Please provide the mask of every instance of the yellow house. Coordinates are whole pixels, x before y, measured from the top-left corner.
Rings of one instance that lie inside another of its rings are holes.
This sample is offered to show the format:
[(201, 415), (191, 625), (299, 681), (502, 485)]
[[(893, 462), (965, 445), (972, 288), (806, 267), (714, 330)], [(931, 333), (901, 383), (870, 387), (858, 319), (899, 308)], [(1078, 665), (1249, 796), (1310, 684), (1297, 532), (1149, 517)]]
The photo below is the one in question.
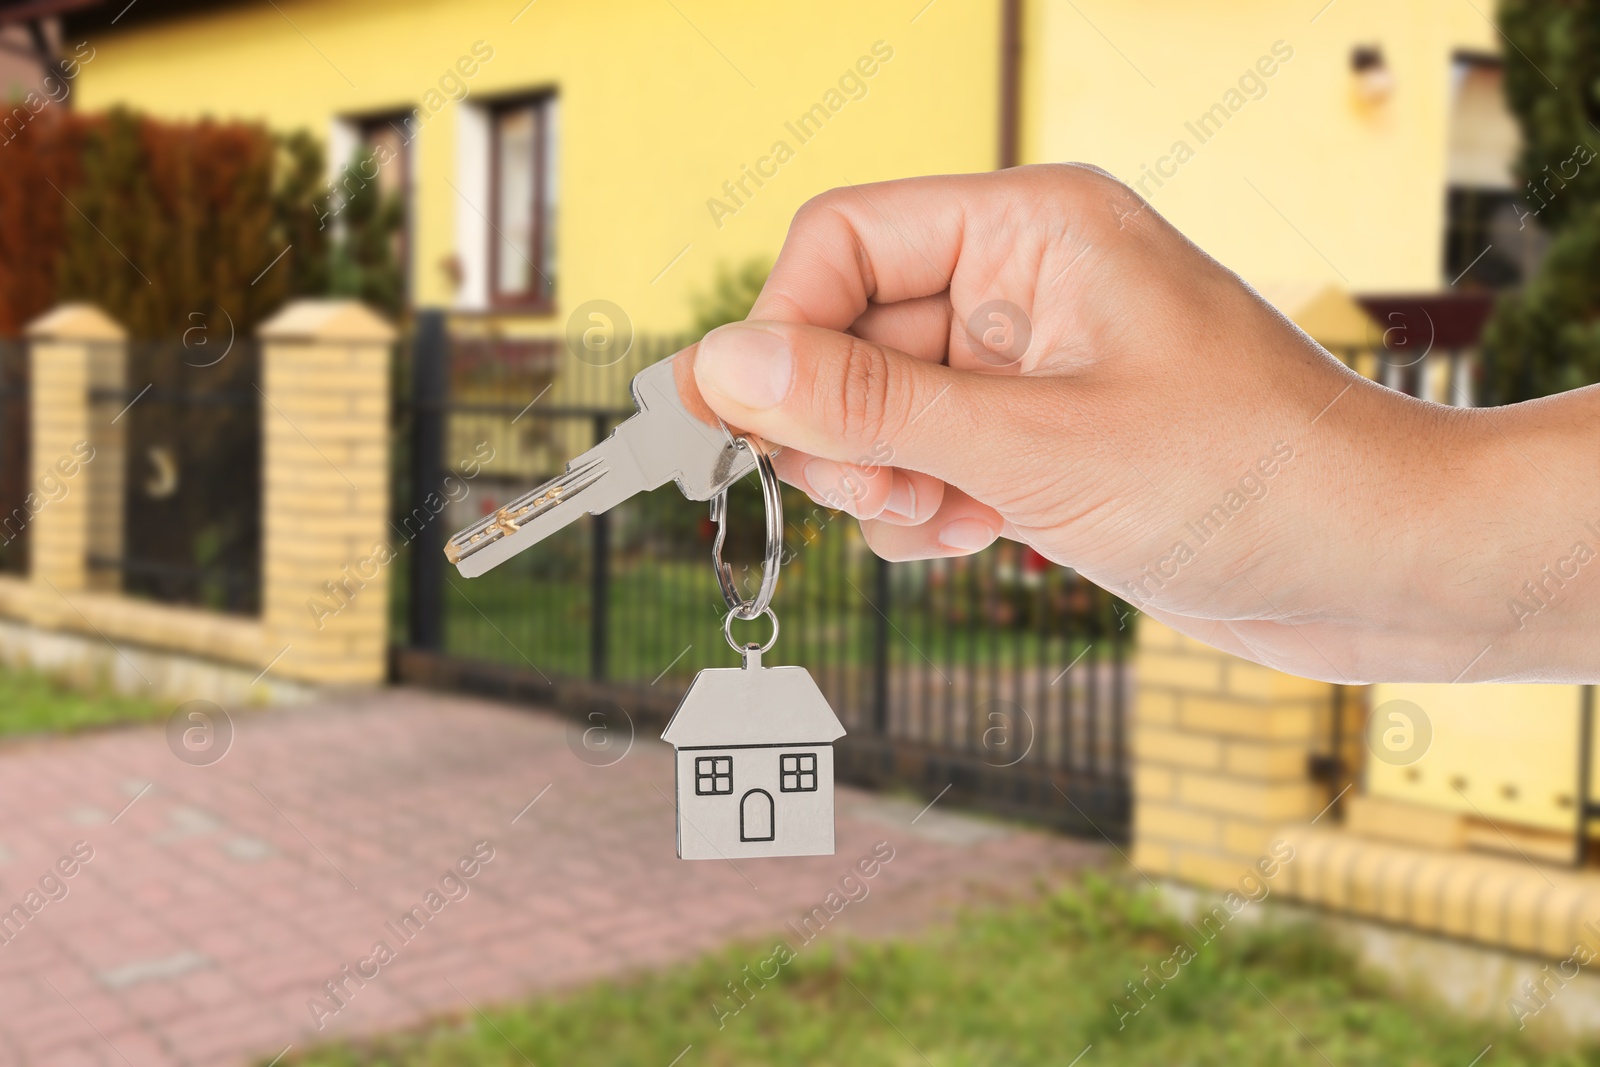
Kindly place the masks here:
[(1126, 179), (1204, 247), (1256, 284), (1330, 282), (1352, 292), (1436, 290), (1449, 280), (1441, 251), (1470, 218), (1452, 218), (1449, 191), (1462, 183), (1503, 195), (1510, 187), (1504, 113), (1495, 93), (1495, 31), (1473, 5), (1453, 0), (1188, 3), (1177, 0), (894, 0), (880, 3), (736, 4), (720, 0), (632, 0), (583, 6), (539, 0), (247, 0), (188, 3), (64, 0), (66, 37), (93, 41), (96, 57), (80, 71), (76, 106), (90, 111), (122, 102), (165, 117), (232, 116), (319, 134), (337, 164), (362, 140), (379, 148), (377, 175), (333, 174), (334, 185), (371, 179), (405, 191), (408, 207), (407, 261), (411, 300), (534, 333), (557, 334), (588, 301), (615, 303), (642, 332), (676, 331), (689, 321), (689, 296), (708, 287), (717, 265), (774, 256), (793, 212), (806, 198), (831, 187), (927, 173), (986, 170), (1008, 162), (1089, 160)]
[(543, 0), (338, 0), (181, 4), (144, 0), (127, 10), (110, 1), (67, 15), (66, 34), (95, 41), (96, 57), (79, 76), (77, 106), (88, 111), (122, 103), (165, 117), (214, 116), (262, 120), (277, 130), (309, 129), (325, 140), (331, 162), (343, 163), (361, 140), (374, 145), (383, 164), (375, 175), (334, 174), (334, 185), (370, 179), (404, 191), (408, 209), (407, 259), (412, 302), (559, 334), (575, 309), (593, 300), (614, 303), (644, 332), (676, 331), (688, 323), (689, 294), (707, 289), (717, 266), (775, 254), (794, 208), (819, 189), (916, 173), (982, 170), (996, 164), (999, 17), (996, 4), (940, 3), (920, 14), (914, 5), (667, 3), (558, 4)]

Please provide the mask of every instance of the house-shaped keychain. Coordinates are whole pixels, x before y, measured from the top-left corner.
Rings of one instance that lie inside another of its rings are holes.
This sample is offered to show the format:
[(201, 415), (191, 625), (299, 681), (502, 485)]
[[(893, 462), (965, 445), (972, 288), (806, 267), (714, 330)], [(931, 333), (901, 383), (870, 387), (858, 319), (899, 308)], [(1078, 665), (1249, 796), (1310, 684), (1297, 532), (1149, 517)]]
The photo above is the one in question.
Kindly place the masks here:
[(685, 695), (661, 737), (676, 747), (677, 849), (681, 859), (713, 859), (834, 854), (833, 742), (846, 732), (807, 670), (798, 666), (762, 667), (760, 650), (752, 645), (744, 651), (744, 667), (702, 669)]

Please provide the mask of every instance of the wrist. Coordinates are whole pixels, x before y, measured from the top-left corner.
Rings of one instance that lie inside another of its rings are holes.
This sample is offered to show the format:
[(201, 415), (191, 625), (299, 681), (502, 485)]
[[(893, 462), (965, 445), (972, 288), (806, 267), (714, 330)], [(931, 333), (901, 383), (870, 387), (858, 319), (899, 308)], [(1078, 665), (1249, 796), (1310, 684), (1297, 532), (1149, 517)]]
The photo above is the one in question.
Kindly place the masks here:
[[(1600, 624), (1600, 389), (1587, 389), (1520, 405), (1450, 413), (1460, 427), (1461, 461), (1453, 470), (1447, 455), (1437, 464), (1444, 498), (1454, 495), (1459, 501), (1438, 531), (1439, 578), (1451, 582), (1461, 648), (1481, 658), (1459, 680), (1593, 680), (1600, 665), (1600, 646), (1593, 637)], [(1466, 551), (1454, 554), (1449, 547), (1457, 543)]]

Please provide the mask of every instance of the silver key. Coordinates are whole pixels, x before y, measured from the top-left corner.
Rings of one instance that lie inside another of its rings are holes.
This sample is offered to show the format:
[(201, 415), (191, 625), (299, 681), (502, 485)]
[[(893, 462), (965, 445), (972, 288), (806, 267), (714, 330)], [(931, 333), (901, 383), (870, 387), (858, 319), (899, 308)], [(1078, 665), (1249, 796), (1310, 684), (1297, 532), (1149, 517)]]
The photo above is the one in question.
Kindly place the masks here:
[(638, 413), (619, 424), (610, 436), (568, 464), (566, 472), (503, 506), (494, 513), (450, 537), (444, 553), (464, 577), (478, 576), (587, 514), (599, 514), (636, 495), (674, 481), (688, 500), (709, 500), (754, 468), (755, 459), (748, 449), (739, 448), (725, 430), (707, 425), (685, 410), (673, 377), (673, 358), (649, 366), (634, 377), (631, 390)]

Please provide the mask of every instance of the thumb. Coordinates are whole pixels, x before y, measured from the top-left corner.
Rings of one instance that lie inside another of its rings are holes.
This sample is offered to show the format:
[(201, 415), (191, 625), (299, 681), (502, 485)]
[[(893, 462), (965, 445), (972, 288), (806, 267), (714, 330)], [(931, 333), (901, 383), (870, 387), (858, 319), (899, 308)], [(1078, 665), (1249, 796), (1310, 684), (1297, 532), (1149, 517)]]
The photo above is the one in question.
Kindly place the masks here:
[(955, 484), (969, 483), (974, 470), (1001, 458), (996, 420), (1008, 399), (1014, 404), (1017, 380), (953, 370), (853, 336), (818, 327), (780, 322), (743, 322), (723, 326), (706, 335), (697, 348), (693, 375), (706, 403), (726, 422), (777, 444), (838, 462), (888, 465), (920, 471)]

